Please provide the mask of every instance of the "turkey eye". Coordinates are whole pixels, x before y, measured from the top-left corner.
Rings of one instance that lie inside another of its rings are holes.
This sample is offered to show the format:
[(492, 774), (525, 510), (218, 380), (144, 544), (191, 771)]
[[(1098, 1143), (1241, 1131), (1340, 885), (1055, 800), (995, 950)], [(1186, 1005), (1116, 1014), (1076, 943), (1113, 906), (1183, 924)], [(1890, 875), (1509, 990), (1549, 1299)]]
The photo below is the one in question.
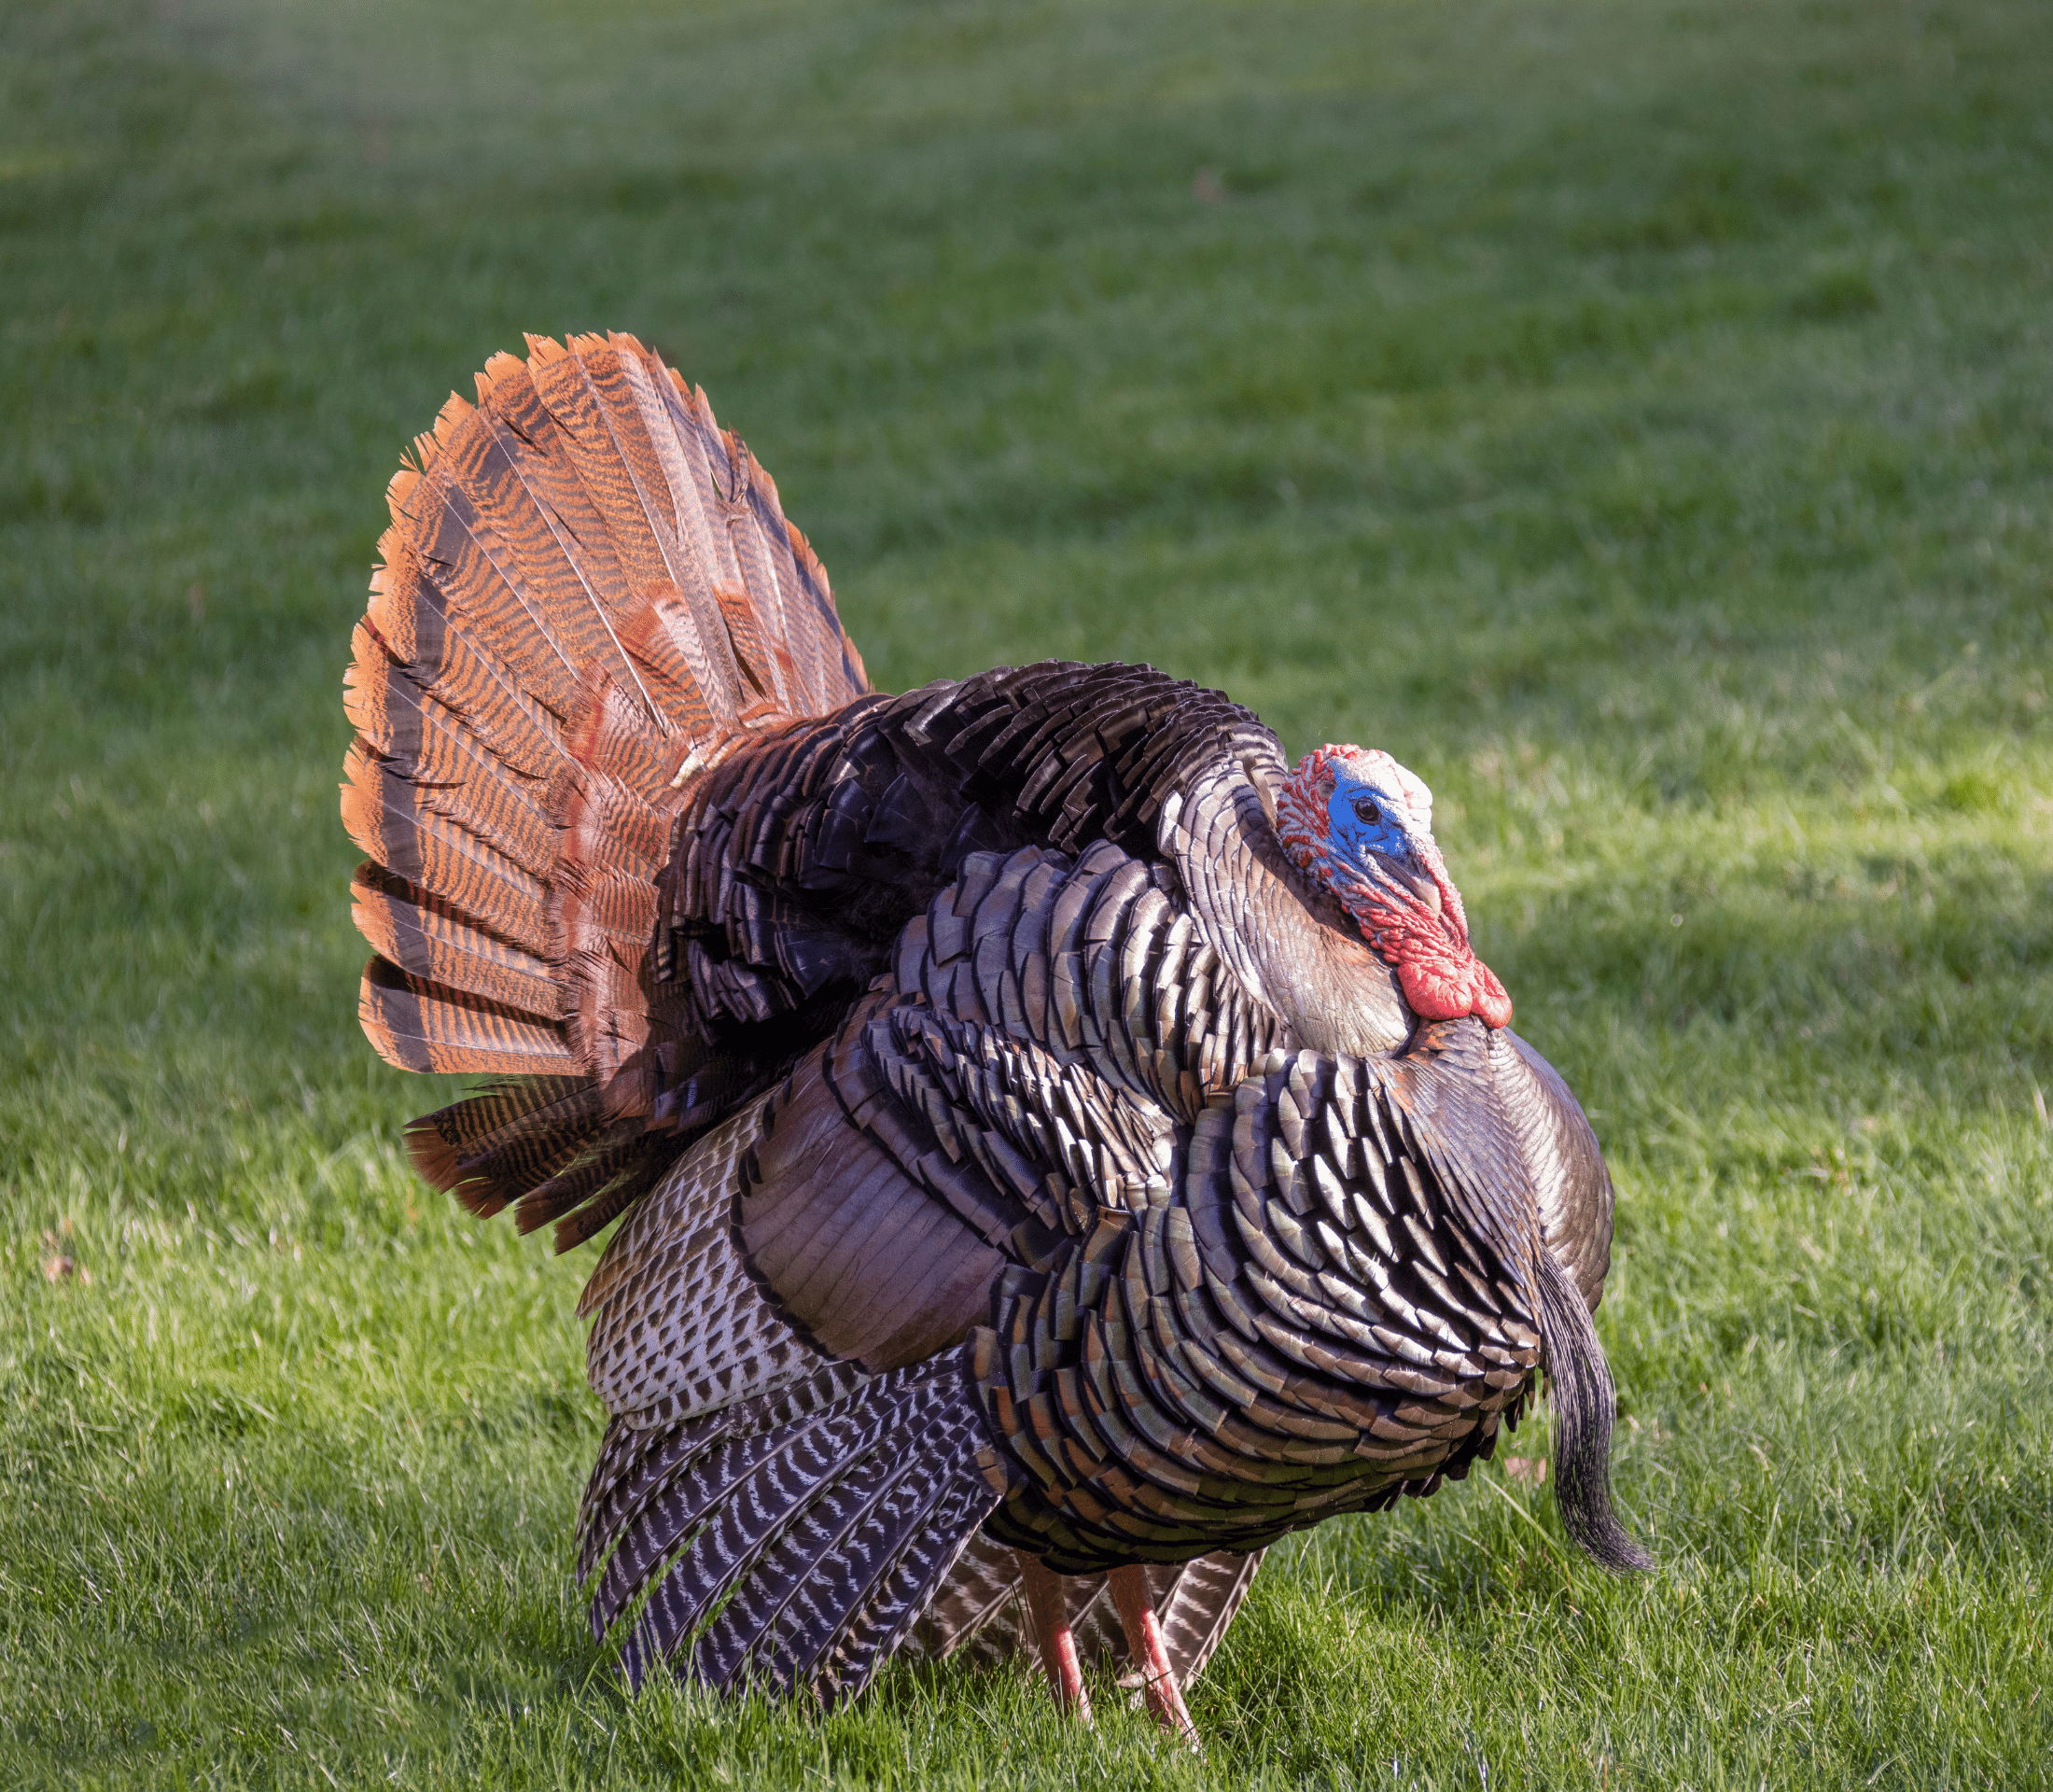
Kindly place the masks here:
[(1352, 803), (1354, 814), (1359, 820), (1367, 825), (1375, 825), (1382, 819), (1381, 813), (1374, 799), (1364, 796), (1357, 796)]

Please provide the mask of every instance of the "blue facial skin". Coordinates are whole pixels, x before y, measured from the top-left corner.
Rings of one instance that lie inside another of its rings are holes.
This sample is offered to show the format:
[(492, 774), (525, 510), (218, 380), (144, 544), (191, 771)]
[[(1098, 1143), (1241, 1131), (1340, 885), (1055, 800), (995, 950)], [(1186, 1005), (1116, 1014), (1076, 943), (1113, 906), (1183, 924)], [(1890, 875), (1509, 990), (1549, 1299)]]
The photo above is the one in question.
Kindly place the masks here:
[(1351, 779), (1344, 773), (1337, 776), (1328, 812), (1331, 833), (1336, 858), (1369, 869), (1371, 854), (1417, 876), (1424, 876), (1424, 867), (1406, 823), (1403, 802), (1362, 781)]

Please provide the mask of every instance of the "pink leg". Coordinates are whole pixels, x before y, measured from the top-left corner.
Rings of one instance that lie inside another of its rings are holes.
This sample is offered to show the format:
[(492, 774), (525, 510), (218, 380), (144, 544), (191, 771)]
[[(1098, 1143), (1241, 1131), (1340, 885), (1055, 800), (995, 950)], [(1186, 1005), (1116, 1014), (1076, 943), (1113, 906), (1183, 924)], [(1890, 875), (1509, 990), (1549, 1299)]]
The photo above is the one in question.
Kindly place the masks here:
[(1108, 1582), (1136, 1668), (1142, 1674), (1144, 1697), (1150, 1711), (1163, 1728), (1176, 1731), (1194, 1747), (1199, 1741), (1168, 1658), (1148, 1589), (1144, 1568), (1137, 1565), (1110, 1570)]
[(1031, 1623), (1050, 1687), (1061, 1710), (1075, 1713), (1086, 1726), (1092, 1722), (1090, 1701), (1083, 1682), (1074, 1636), (1069, 1626), (1062, 1577), (1025, 1552), (1015, 1552), (1020, 1562)]

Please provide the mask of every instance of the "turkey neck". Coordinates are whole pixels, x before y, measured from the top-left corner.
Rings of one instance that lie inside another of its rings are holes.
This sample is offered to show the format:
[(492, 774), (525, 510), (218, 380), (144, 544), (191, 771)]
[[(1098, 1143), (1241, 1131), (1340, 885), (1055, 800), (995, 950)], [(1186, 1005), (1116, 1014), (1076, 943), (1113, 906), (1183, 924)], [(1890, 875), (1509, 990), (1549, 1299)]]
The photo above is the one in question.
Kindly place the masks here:
[(1251, 997), (1268, 1005), (1287, 1029), (1286, 1044), (1360, 1057), (1388, 1057), (1407, 1043), (1417, 1023), (1393, 973), (1362, 940), (1336, 900), (1309, 882), (1289, 861), (1275, 832), (1272, 791), (1286, 770), (1274, 750), (1243, 752), (1237, 763), (1208, 763), (1183, 788), (1180, 803), (1165, 803), (1158, 830), (1158, 848), (1177, 865), (1201, 933)]

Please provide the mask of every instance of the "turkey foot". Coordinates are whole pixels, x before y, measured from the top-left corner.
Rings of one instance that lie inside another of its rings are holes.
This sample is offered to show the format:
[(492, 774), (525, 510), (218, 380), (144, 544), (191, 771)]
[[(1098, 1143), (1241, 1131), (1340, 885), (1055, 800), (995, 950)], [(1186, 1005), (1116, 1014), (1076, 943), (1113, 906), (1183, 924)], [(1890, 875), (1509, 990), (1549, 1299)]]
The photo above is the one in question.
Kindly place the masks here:
[(1059, 1707), (1077, 1715), (1086, 1726), (1092, 1722), (1090, 1701), (1083, 1683), (1074, 1635), (1069, 1624), (1063, 1577), (1024, 1552), (1016, 1552), (1021, 1567), (1030, 1620), (1050, 1687)]
[(1163, 1728), (1176, 1732), (1194, 1748), (1199, 1746), (1196, 1729), (1183, 1700), (1173, 1667), (1165, 1647), (1143, 1567), (1132, 1565), (1110, 1570), (1107, 1579), (1135, 1665), (1141, 1675), (1144, 1698), (1151, 1713)]

